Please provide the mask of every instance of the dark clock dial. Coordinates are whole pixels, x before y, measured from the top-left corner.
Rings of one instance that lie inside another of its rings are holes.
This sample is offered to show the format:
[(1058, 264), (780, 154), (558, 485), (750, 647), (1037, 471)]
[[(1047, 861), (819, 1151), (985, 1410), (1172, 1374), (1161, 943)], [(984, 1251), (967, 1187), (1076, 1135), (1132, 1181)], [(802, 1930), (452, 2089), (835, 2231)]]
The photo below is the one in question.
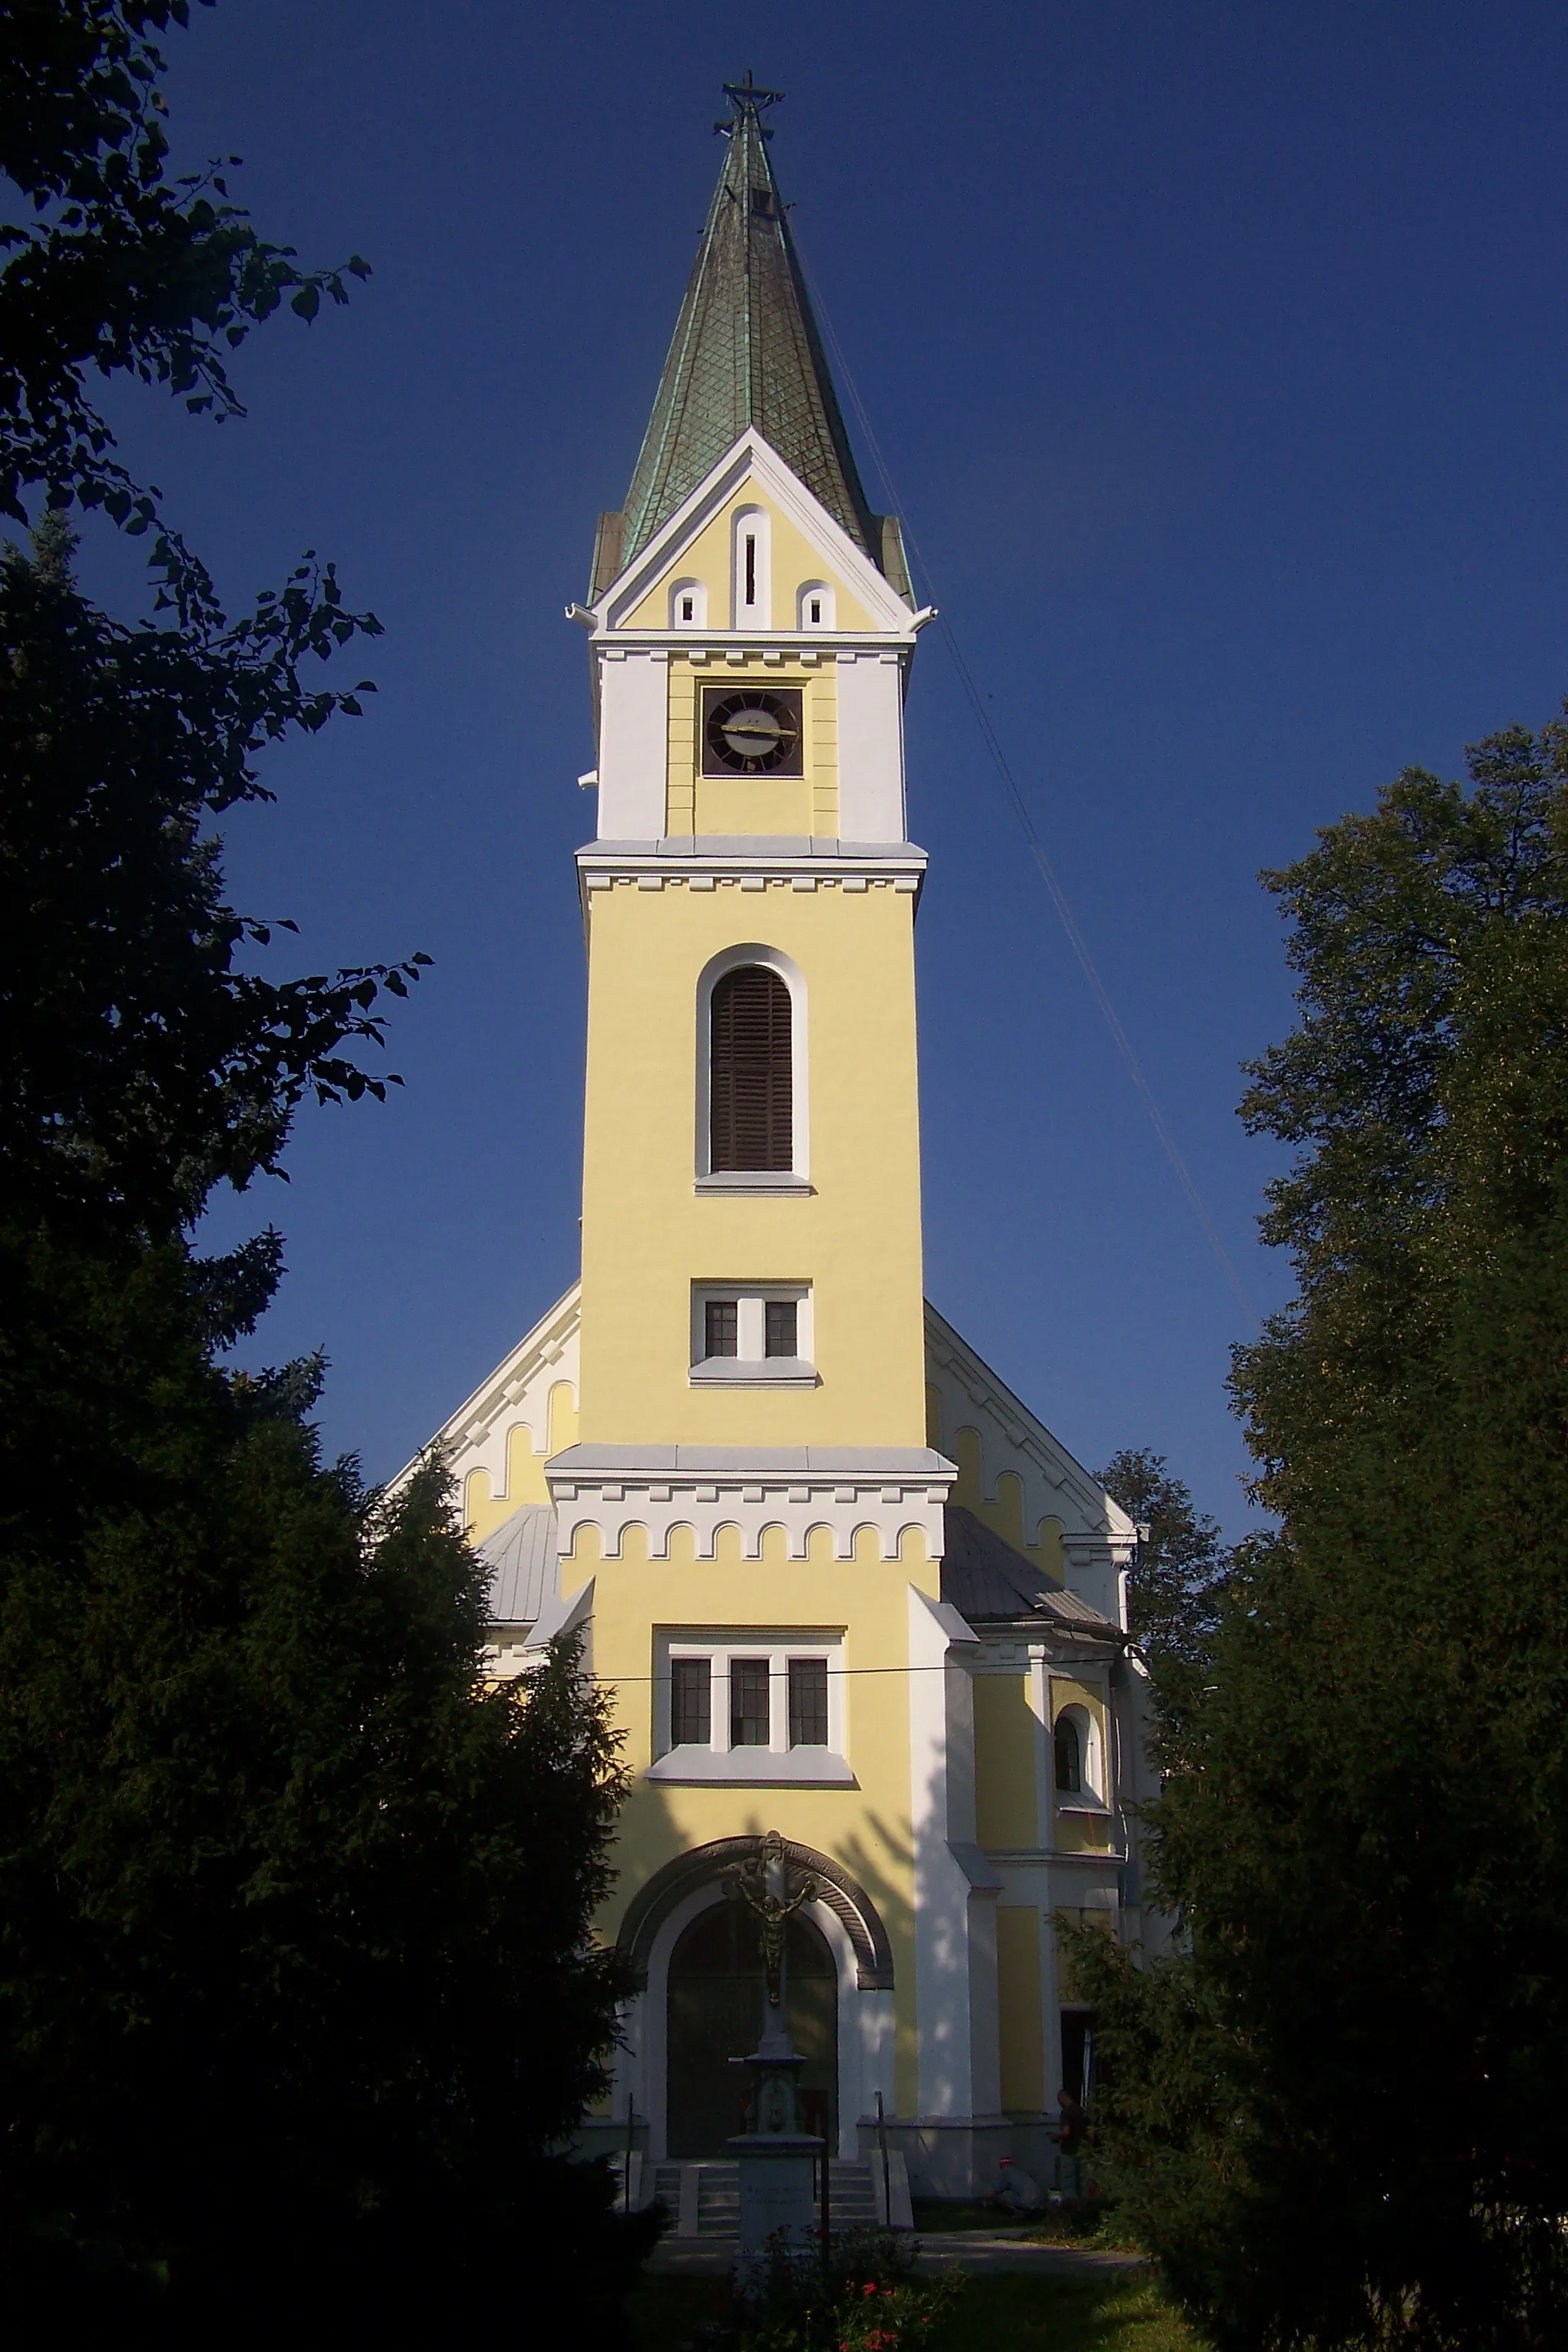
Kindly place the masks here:
[(747, 774), (800, 773), (800, 711), (798, 692), (748, 689), (730, 691), (709, 689), (705, 711), (705, 766), (709, 772)]

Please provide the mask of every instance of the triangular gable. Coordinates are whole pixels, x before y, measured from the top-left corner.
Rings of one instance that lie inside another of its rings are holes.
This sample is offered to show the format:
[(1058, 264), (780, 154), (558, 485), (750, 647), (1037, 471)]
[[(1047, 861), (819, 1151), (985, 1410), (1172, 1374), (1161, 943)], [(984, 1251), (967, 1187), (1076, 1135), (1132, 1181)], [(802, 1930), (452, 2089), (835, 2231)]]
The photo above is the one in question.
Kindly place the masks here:
[[(477, 1542), (481, 1543), (523, 1505), (550, 1502), (542, 1466), (551, 1453), (576, 1441), (580, 1284), (574, 1283), (442, 1425), (420, 1456), (436, 1450), (446, 1459), (458, 1483), (465, 1520)], [(395, 1492), (416, 1466), (411, 1462), (392, 1484)]]
[(864, 606), (879, 631), (912, 637), (921, 621), (860, 548), (797, 478), (757, 429), (749, 426), (632, 562), (608, 587), (591, 609), (596, 629), (618, 630), (664, 578), (679, 571), (683, 553), (740, 490), (751, 485), (775, 505), (822, 553), (825, 568), (834, 571)]
[(1061, 1547), (1078, 1538), (1123, 1552), (1135, 1541), (1134, 1524), (1095, 1479), (928, 1301), (925, 1312), (929, 1405), (928, 1441), (959, 1462), (961, 1475), (952, 1497), (1035, 1565), (1058, 1580), (1068, 1573)]

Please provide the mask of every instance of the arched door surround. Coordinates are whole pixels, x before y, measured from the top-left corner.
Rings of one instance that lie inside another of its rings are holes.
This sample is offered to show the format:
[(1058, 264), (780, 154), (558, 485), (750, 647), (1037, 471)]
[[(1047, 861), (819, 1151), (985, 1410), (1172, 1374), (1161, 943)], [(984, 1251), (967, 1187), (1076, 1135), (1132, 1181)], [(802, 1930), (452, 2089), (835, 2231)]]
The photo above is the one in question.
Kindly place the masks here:
[[(720, 1880), (727, 1867), (756, 1857), (763, 1843), (762, 1835), (744, 1835), (713, 1841), (679, 1854), (651, 1876), (628, 1905), (617, 1938), (618, 1948), (629, 1963), (638, 1990), (647, 1986), (649, 1956), (661, 1926), (681, 1904), (705, 1884)], [(892, 1990), (894, 1980), (891, 1948), (879, 1912), (862, 1886), (843, 1866), (816, 1850), (788, 1839), (782, 1839), (784, 1860), (794, 1871), (816, 1879), (820, 1899), (834, 1912), (845, 1929), (855, 1954), (857, 1989), (862, 1991)]]

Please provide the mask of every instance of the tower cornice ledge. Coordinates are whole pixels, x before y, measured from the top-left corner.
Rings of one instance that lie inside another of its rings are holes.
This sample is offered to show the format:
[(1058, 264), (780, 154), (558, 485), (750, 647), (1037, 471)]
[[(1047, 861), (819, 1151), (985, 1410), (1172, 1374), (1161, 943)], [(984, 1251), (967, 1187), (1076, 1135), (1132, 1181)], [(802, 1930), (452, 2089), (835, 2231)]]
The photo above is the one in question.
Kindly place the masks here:
[(650, 890), (676, 885), (710, 890), (727, 884), (747, 889), (764, 889), (773, 884), (802, 890), (838, 887), (855, 893), (879, 887), (919, 897), (928, 862), (924, 849), (909, 843), (862, 843), (834, 838), (777, 835), (735, 836), (685, 835), (642, 841), (599, 840), (584, 845), (576, 853), (580, 894), (585, 912), (588, 893), (613, 888), (618, 882)]
[(609, 656), (640, 654), (679, 656), (700, 667), (740, 652), (755, 661), (795, 659), (811, 667), (829, 657), (841, 661), (888, 656), (902, 660), (913, 652), (916, 636), (938, 614), (934, 605), (910, 614), (907, 625), (891, 629), (797, 630), (774, 629), (670, 628), (636, 627), (605, 622), (589, 608), (574, 604), (565, 608), (566, 616), (589, 630), (594, 648)]
[(692, 1529), (698, 1559), (713, 1559), (720, 1528), (738, 1527), (744, 1558), (759, 1559), (764, 1527), (783, 1526), (792, 1559), (806, 1559), (813, 1527), (830, 1528), (837, 1559), (854, 1559), (858, 1531), (872, 1528), (883, 1561), (898, 1559), (905, 1530), (920, 1532), (929, 1561), (941, 1558), (944, 1536), (943, 1508), (957, 1466), (930, 1447), (708, 1447), (689, 1445), (583, 1444), (552, 1457), (544, 1467), (558, 1517), (561, 1555), (571, 1555), (580, 1526), (597, 1528), (605, 1559), (619, 1558), (627, 1527), (646, 1529), (651, 1559), (668, 1559), (670, 1532), (679, 1525)]
[(889, 1475), (910, 1484), (940, 1483), (944, 1490), (958, 1475), (956, 1465), (932, 1448), (815, 1446), (734, 1447), (647, 1444), (580, 1444), (550, 1458), (545, 1466), (550, 1478), (610, 1475), (622, 1478), (636, 1473), (663, 1478), (674, 1474), (738, 1477), (754, 1473), (786, 1478), (800, 1475), (829, 1483), (846, 1473), (864, 1480)]

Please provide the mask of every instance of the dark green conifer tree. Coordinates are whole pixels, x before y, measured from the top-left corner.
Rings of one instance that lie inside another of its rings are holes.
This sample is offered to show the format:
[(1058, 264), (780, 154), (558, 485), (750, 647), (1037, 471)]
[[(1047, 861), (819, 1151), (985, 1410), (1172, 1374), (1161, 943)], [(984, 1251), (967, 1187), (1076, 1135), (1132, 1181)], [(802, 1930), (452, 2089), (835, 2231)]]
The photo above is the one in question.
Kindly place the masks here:
[(280, 1272), (276, 1235), (204, 1260), (191, 1238), (212, 1192), (276, 1169), (298, 1104), (384, 1092), (359, 1050), (381, 1042), (380, 992), (403, 994), (424, 961), (279, 982), (260, 971), (268, 932), (227, 905), (215, 822), (239, 802), (266, 798), (254, 761), (266, 744), (359, 704), (307, 672), (374, 628), (312, 560), (237, 622), (173, 532), (154, 540), (154, 615), (128, 625), (100, 612), (74, 583), (63, 508), (100, 506), (129, 529), (157, 519), (85, 399), (86, 371), (131, 369), (203, 404), (229, 403), (221, 354), (289, 291), (304, 315), (333, 286), (258, 241), (216, 183), (166, 184), (153, 29), (185, 19), (180, 0), (16, 0), (0, 8), (0, 169), (34, 201), (0, 276), (0, 502), (15, 516), (41, 490), (56, 514), (0, 563), (0, 2319), (11, 2341), (59, 2340), (90, 2318), (156, 2342), (267, 2339), (300, 2320), (419, 2338), (514, 2306), (510, 2257), (527, 2245), (531, 2303), (542, 2324), (593, 2345), (607, 2333), (636, 2243), (612, 2224), (604, 2177), (553, 2152), (602, 2082), (620, 1980), (591, 1939), (620, 1780), (604, 1712), (565, 1653), (529, 1681), (488, 1688), (479, 1678), (484, 1589), (434, 1464), (392, 1501), (321, 1459), (308, 1418), (321, 1368), (236, 1377), (223, 1351), (255, 1323)]

